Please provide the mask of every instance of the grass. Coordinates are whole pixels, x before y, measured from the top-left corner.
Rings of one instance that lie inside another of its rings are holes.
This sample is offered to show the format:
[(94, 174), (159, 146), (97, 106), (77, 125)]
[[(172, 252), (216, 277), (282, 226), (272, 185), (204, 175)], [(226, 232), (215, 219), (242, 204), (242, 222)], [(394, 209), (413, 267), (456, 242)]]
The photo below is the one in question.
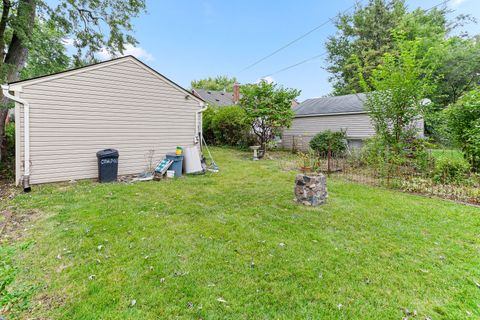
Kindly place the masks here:
[(455, 160), (462, 160), (464, 159), (464, 155), (462, 151), (458, 149), (434, 149), (430, 150), (432, 155), (435, 159), (446, 158), (452, 159)]
[(16, 252), (14, 259), (18, 269), (16, 284), (39, 287), (31, 301), (29, 311), (17, 311), (14, 315), (20, 318), (81, 319), (400, 319), (408, 313), (403, 308), (418, 312), (418, 319), (475, 319), (480, 317), (480, 267), (480, 209), (464, 205), (336, 180), (329, 180), (329, 203), (319, 208), (301, 207), (292, 202), (294, 172), (281, 170), (277, 160), (250, 161), (250, 153), (224, 149), (213, 149), (222, 172), (214, 175), (194, 176), (171, 181), (102, 185), (88, 182), (35, 187), (32, 193), (18, 196), (9, 205), (16, 213), (39, 212), (39, 216), (28, 224), (23, 241), (35, 241), (27, 249)]

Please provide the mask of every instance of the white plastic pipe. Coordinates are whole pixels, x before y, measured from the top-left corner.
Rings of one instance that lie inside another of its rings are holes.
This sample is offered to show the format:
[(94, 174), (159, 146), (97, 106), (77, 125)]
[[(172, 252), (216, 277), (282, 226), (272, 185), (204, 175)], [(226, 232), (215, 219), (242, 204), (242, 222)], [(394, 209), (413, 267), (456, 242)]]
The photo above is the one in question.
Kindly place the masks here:
[(208, 109), (208, 105), (204, 106), (206, 105), (203, 102), (201, 105), (202, 109), (201, 109), (195, 113), (195, 126), (196, 124), (195, 131), (195, 143), (200, 143), (201, 146), (201, 136), (203, 133), (201, 128), (200, 130), (200, 122), (199, 124), (200, 114), (202, 113)]
[(23, 122), (24, 130), (24, 176), (23, 174), (24, 188), (29, 190), (30, 162), (30, 136), (29, 105), (28, 101), (25, 100), (10, 94), (9, 89), (9, 85), (2, 85), (1, 87), (4, 96), (14, 101), (23, 105), (24, 107), (24, 124)]

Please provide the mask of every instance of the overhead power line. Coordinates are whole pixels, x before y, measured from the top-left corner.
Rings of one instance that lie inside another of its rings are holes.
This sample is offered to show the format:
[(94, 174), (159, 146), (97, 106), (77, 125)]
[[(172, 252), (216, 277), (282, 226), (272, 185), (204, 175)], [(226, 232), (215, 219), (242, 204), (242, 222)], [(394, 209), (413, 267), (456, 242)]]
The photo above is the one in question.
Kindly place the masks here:
[[(248, 70), (271, 57), (276, 54), (292, 45), (297, 42), (301, 40), (309, 35), (333, 21), (333, 18), (330, 17), (330, 18), (319, 25), (310, 30), (293, 40), (284, 45), (272, 52), (263, 57), (251, 64), (246, 67), (239, 72), (242, 72)], [(355, 7), (355, 4), (341, 12), (343, 14), (347, 12), (354, 7)]]
[[(320, 54), (319, 54), (296, 63), (278, 70), (262, 77), (263, 78), (277, 74), (283, 72), (301, 65), (311, 61), (319, 58), (328, 54), (328, 52), (324, 52)], [(445, 5), (452, 0), (445, 0), (425, 10), (425, 12), (427, 12), (436, 8), (440, 6)], [(348, 11), (350, 8), (346, 10)]]
[(328, 53), (326, 52), (322, 52), (324, 53), (319, 54), (301, 61), (292, 65), (285, 67), (270, 74), (266, 75), (261, 78), (263, 78), (277, 74), (288, 70), (303, 64), (319, 58), (324, 56)]

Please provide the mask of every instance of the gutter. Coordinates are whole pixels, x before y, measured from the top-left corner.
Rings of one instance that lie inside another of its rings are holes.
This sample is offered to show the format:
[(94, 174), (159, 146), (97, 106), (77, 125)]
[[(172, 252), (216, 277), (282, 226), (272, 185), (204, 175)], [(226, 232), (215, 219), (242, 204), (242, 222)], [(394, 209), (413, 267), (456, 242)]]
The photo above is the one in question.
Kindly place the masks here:
[(30, 107), (28, 101), (25, 100), (10, 94), (9, 90), (10, 88), (8, 84), (4, 85), (0, 85), (4, 96), (9, 99), (24, 106), (24, 172), (22, 180), (23, 184), (24, 192), (31, 192), (30, 181), (30, 126), (29, 113)]
[(195, 144), (202, 143), (201, 138), (202, 140), (202, 133), (203, 135), (202, 129), (199, 128), (200, 122), (199, 123), (200, 116), (202, 113), (208, 109), (208, 104), (203, 103), (203, 102), (199, 105), (204, 108), (198, 110), (195, 114), (195, 136), (194, 140)]

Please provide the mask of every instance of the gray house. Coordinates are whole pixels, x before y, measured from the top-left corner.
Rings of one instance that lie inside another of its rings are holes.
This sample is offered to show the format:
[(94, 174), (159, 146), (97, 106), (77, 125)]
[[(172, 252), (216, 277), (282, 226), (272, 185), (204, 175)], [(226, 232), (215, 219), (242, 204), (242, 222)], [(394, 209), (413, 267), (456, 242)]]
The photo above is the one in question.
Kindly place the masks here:
[[(291, 127), (283, 131), (282, 142), (284, 148), (293, 149), (304, 150), (308, 148), (308, 144), (312, 137), (318, 133), (327, 130), (337, 131), (344, 130), (346, 131), (348, 142), (351, 147), (359, 147), (363, 144), (363, 140), (373, 136), (375, 131), (370, 118), (364, 107), (364, 102), (367, 97), (363, 94), (351, 94), (349, 95), (309, 99), (301, 103), (294, 108), (295, 116)], [(419, 135), (423, 136), (423, 118), (414, 123), (414, 126), (419, 129)]]
[(97, 177), (97, 165), (96, 152), (102, 149), (113, 148), (119, 150), (119, 175), (141, 173), (146, 167), (146, 155), (154, 150), (153, 161), (157, 162), (178, 146), (189, 147), (198, 144), (201, 130), (201, 117), (205, 102), (132, 56), (128, 56), (42, 77), (12, 83), (2, 86), (4, 95), (15, 101), (16, 137), (16, 183), (35, 184)]

